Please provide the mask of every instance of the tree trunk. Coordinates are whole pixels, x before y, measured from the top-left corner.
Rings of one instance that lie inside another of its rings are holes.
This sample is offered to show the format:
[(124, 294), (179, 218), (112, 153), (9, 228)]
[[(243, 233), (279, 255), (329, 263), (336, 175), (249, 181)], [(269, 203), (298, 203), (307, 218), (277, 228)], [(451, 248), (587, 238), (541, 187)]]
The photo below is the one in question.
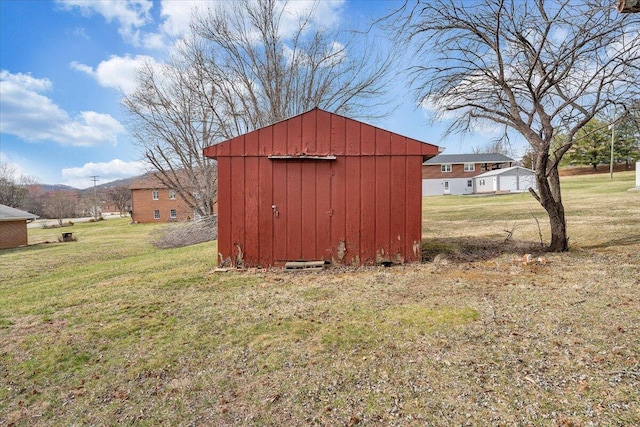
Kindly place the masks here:
[(562, 203), (560, 188), (560, 181), (557, 166), (551, 166), (551, 168), (547, 173), (547, 155), (539, 156), (536, 167), (536, 181), (538, 185), (538, 200), (548, 214), (551, 232), (551, 242), (547, 249), (550, 252), (563, 252), (568, 250), (568, 242), (566, 222), (564, 207)]
[(551, 242), (547, 249), (550, 252), (563, 252), (568, 250), (568, 240), (566, 226), (566, 222), (564, 210), (562, 203), (557, 203), (554, 201), (550, 209), (545, 208), (549, 216), (551, 232)]

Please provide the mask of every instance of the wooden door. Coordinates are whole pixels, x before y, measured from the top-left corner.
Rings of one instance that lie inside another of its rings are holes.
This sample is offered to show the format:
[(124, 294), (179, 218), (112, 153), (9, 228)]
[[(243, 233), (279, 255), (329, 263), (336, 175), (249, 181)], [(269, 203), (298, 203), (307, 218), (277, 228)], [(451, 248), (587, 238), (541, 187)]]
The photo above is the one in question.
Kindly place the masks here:
[(273, 160), (273, 201), (272, 205), (273, 221), (273, 247), (274, 261), (278, 263), (301, 260), (309, 261), (314, 260), (330, 260), (331, 252), (330, 232), (332, 212), (331, 207), (331, 182), (332, 170), (330, 161), (322, 160), (287, 160)]

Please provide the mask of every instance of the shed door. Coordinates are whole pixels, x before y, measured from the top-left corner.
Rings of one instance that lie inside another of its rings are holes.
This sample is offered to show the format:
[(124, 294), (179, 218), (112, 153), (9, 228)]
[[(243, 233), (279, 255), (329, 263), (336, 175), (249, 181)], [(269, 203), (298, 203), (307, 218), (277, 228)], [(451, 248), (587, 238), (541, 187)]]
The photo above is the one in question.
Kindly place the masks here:
[(330, 260), (331, 254), (330, 230), (332, 213), (331, 204), (331, 194), (332, 162), (325, 160), (273, 160), (273, 201), (272, 205), (273, 215), (273, 247), (274, 261), (281, 262), (300, 260)]

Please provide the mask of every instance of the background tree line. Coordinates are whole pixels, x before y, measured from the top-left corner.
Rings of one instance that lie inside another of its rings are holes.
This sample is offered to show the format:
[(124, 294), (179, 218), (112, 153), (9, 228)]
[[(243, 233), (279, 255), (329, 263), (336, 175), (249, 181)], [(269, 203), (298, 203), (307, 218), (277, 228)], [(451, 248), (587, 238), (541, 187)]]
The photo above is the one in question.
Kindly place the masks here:
[(111, 212), (118, 212), (122, 215), (127, 215), (131, 206), (131, 193), (129, 187), (124, 185), (102, 188), (94, 194), (93, 189), (81, 190), (59, 186), (44, 186), (38, 183), (36, 179), (22, 175), (18, 175), (13, 167), (4, 162), (0, 162), (0, 204), (20, 209), (39, 216), (40, 218), (57, 219), (61, 226), (63, 218), (69, 218), (93, 216), (94, 205), (103, 210), (107, 209)]
[[(628, 170), (634, 161), (640, 158), (640, 101), (636, 101), (629, 110), (623, 112), (617, 117), (610, 119), (595, 118), (590, 121), (576, 134), (574, 143), (559, 164), (564, 167), (568, 166), (589, 165), (596, 171), (597, 165), (605, 163), (609, 164), (611, 160), (611, 145), (613, 137), (613, 163), (625, 163)], [(565, 134), (559, 134), (557, 144), (562, 145), (566, 138)]]

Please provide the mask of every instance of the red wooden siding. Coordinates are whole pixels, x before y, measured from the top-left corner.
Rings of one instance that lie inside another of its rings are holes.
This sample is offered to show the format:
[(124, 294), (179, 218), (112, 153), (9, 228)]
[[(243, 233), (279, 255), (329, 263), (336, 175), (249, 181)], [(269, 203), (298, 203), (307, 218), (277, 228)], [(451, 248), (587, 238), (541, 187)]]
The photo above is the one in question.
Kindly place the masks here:
[[(263, 266), (280, 265), (291, 260), (323, 260), (333, 263), (368, 265), (381, 262), (407, 262), (419, 260), (421, 232), (421, 165), (424, 160), (437, 154), (438, 147), (321, 110), (317, 109), (204, 149), (205, 156), (218, 159), (218, 197), (219, 215), (218, 248), (221, 259), (235, 265), (242, 260), (245, 266)], [(285, 158), (272, 158), (268, 156), (289, 156)]]

